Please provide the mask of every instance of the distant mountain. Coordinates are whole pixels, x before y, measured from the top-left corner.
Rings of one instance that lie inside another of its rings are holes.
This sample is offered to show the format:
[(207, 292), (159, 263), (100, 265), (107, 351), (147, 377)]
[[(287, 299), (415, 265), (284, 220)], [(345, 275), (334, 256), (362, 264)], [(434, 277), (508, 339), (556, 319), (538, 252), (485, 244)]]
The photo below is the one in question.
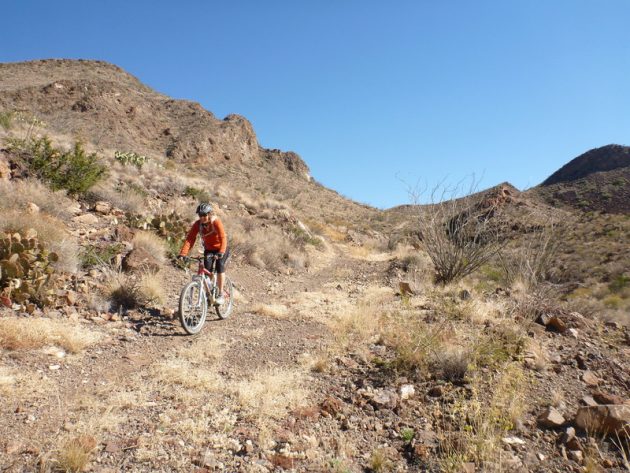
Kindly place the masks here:
[(609, 213), (630, 214), (630, 147), (613, 144), (591, 150), (575, 158), (550, 176), (540, 185), (530, 190), (531, 193), (538, 194), (548, 203), (555, 206), (566, 206), (587, 211), (601, 211)]
[(626, 167), (630, 167), (630, 147), (613, 144), (593, 149), (577, 157), (554, 173), (540, 185), (547, 186), (563, 182), (575, 181), (586, 177), (594, 173), (610, 171)]

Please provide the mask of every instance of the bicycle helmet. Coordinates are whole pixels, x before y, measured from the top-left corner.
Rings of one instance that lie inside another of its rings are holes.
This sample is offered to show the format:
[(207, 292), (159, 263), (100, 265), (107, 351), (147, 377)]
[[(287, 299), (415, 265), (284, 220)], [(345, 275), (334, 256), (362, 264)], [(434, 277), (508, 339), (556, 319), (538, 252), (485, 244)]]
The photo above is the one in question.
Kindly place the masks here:
[(201, 216), (202, 215), (206, 215), (211, 213), (213, 209), (211, 205), (207, 203), (200, 203), (196, 209), (196, 213)]

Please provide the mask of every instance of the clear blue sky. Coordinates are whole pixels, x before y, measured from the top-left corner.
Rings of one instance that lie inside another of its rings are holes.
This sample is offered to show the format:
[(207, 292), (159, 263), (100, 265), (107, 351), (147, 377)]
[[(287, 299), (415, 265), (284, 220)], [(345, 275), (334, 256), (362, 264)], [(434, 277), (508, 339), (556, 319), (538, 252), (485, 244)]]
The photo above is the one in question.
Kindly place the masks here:
[(455, 181), (472, 174), (483, 177), (480, 188), (507, 181), (522, 189), (534, 186), (571, 159), (592, 148), (611, 143), (630, 145), (630, 0), (405, 0), (401, 1), (343, 0), (191, 1), (131, 0), (12, 0), (1, 6), (0, 63), (45, 58), (91, 58), (116, 63), (156, 90), (174, 97), (196, 100), (220, 118), (233, 112), (251, 120), (262, 146), (299, 152), (318, 181), (353, 199), (383, 208), (409, 202), (404, 182), (431, 186), (445, 179)]

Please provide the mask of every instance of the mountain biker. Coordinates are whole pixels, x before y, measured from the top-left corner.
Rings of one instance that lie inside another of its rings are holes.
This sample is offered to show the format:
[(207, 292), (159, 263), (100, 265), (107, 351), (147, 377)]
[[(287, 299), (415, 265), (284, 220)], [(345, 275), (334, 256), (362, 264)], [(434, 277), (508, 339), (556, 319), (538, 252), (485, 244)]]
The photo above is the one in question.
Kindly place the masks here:
[(200, 203), (195, 211), (200, 218), (193, 224), (188, 233), (185, 241), (180, 251), (179, 258), (185, 258), (190, 250), (194, 245), (197, 235), (201, 233), (201, 241), (204, 248), (204, 266), (208, 271), (212, 271), (213, 259), (216, 255), (217, 286), (219, 295), (215, 302), (219, 305), (223, 304), (225, 301), (223, 294), (224, 274), (230, 253), (227, 243), (227, 237), (222, 222), (215, 214), (211, 205), (207, 203)]

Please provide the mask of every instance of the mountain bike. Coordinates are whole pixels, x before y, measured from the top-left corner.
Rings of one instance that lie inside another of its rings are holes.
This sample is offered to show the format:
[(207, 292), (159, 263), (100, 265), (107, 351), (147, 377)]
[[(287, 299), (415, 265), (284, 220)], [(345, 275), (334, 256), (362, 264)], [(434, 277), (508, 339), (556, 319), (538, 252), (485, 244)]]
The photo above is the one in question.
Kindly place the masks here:
[(192, 275), (192, 279), (181, 291), (179, 302), (179, 318), (182, 326), (188, 334), (193, 335), (199, 333), (205, 322), (209, 306), (213, 306), (219, 318), (224, 319), (229, 317), (233, 309), (233, 285), (230, 279), (224, 274), (223, 294), (224, 303), (220, 305), (215, 303), (218, 296), (217, 275), (215, 267), (216, 254), (213, 257), (212, 272), (205, 269), (203, 256), (185, 258), (185, 269), (188, 275), (190, 273), (189, 260), (198, 260), (197, 273)]

